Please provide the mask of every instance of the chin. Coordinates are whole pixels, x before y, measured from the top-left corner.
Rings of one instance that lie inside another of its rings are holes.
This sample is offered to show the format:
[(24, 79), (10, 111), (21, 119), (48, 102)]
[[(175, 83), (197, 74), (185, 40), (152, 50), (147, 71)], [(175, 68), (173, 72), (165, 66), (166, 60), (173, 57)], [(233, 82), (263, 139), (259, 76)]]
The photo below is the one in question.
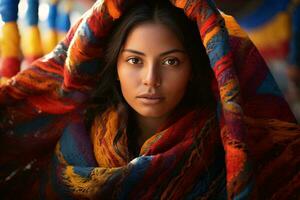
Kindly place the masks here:
[(155, 108), (151, 107), (149, 108), (144, 108), (134, 109), (137, 113), (144, 117), (155, 118), (157, 118), (165, 116), (168, 112), (161, 108)]

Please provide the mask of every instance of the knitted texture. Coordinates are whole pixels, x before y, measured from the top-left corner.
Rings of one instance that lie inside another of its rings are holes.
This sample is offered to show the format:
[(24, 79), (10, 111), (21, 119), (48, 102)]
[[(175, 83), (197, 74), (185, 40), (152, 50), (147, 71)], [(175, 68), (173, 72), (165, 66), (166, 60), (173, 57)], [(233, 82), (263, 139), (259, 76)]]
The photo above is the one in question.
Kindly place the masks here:
[[(285, 130), (279, 143), (285, 138), (285, 146), (278, 152), (283, 152), (293, 140), (299, 143), (299, 127), (288, 122), (296, 122), (265, 63), (254, 46), (231, 16), (221, 15), (210, 0), (170, 1), (173, 5), (183, 10), (189, 19), (197, 23), (201, 37), (215, 75), (212, 85), (216, 94), (218, 109), (213, 112), (204, 108), (200, 112), (192, 111), (183, 114), (167, 129), (157, 133), (143, 144), (140, 156), (131, 161), (123, 161), (112, 145), (114, 136), (118, 127), (116, 112), (112, 109), (97, 117), (94, 122), (91, 133), (87, 133), (84, 126), (82, 109), (91, 92), (96, 88), (96, 80), (101, 80), (99, 73), (103, 65), (104, 45), (113, 24), (135, 1), (120, 1), (109, 0), (97, 2), (71, 29), (63, 41), (48, 55), (34, 62), (31, 67), (1, 85), (0, 90), (0, 104), (3, 108), (3, 119), (0, 124), (1, 130), (7, 130), (1, 145), (9, 155), (15, 155), (21, 151), (25, 156), (16, 161), (12, 156), (1, 156), (1, 163), (5, 163), (1, 178), (11, 180), (1, 182), (7, 194), (14, 191), (8, 186), (17, 184), (10, 175), (15, 166), (31, 166), (35, 163), (43, 171), (25, 180), (34, 185), (30, 194), (43, 194), (41, 199), (94, 198), (123, 199), (195, 199), (199, 198), (230, 199), (258, 198), (260, 188), (265, 187), (269, 189), (264, 197), (284, 195), (288, 198), (294, 196), (300, 183), (295, 174), (299, 173), (299, 162), (296, 158), (296, 149), (285, 154), (284, 158), (295, 158), (286, 181), (287, 185), (293, 185), (290, 190), (279, 183), (270, 182), (268, 187), (263, 184), (266, 179), (261, 179), (259, 168), (255, 167), (259, 156), (267, 160), (275, 159), (267, 153), (258, 153), (264, 149), (268, 152), (275, 150), (264, 145), (256, 151), (252, 141), (261, 133), (269, 133), (271, 138), (277, 136), (272, 129), (266, 129), (255, 122), (249, 125), (252, 118), (256, 119), (274, 120), (278, 126), (285, 125), (292, 128)], [(41, 156), (42, 152), (49, 153), (55, 145), (55, 155), (50, 165), (46, 164), (47, 156)], [(119, 139), (118, 149), (126, 155), (126, 137)], [(8, 148), (20, 144), (17, 148)], [(41, 161), (33, 160), (42, 157)]]

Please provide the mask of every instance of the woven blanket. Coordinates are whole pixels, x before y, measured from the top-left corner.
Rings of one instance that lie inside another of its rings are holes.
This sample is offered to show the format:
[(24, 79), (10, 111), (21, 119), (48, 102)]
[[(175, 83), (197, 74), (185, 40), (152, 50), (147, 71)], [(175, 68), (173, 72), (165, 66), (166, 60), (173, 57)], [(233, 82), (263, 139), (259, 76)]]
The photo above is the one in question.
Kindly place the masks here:
[(34, 62), (31, 67), (10, 79), (1, 81), (0, 92), (0, 100), (1, 116), (0, 127), (2, 131), (0, 143), (1, 152), (0, 193), (9, 199), (19, 196), (29, 199), (255, 199), (292, 199), (298, 197), (300, 184), (299, 128), (295, 123), (294, 117), (258, 51), (237, 24), (232, 17), (220, 14), (211, 0), (171, 1), (173, 5), (183, 10), (187, 17), (198, 25), (201, 39), (206, 49), (215, 78), (211, 84), (216, 96), (217, 106), (216, 110), (210, 110), (204, 106), (201, 110), (186, 111), (165, 129), (156, 133), (143, 144), (139, 156), (132, 160), (123, 160), (118, 153), (128, 154), (126, 137), (119, 140), (117, 153), (112, 144), (118, 125), (118, 117), (115, 110), (111, 108), (95, 118), (90, 133), (85, 129), (83, 111), (91, 94), (95, 89), (97, 80), (101, 79), (100, 72), (103, 65), (104, 47), (103, 43), (110, 33), (113, 23), (123, 16), (127, 8), (134, 5), (135, 0), (98, 1), (71, 29), (63, 41), (49, 54)]

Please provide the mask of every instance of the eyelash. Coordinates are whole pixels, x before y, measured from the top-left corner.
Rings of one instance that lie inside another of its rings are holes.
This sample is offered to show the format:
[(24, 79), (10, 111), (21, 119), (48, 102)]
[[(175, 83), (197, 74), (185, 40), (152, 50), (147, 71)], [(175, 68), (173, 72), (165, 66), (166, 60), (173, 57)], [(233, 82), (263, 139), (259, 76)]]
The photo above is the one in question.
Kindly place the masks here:
[[(164, 65), (170, 65), (168, 66), (174, 65), (172, 66), (176, 65), (175, 66), (179, 64), (180, 63), (179, 59), (175, 58), (170, 58), (165, 60), (161, 63)], [(126, 60), (126, 61), (131, 64), (142, 64), (141, 59), (136, 57), (132, 57)], [(176, 64), (164, 64), (168, 61), (175, 61)], [(130, 62), (131, 60), (135, 60), (139, 63), (134, 63)]]
[(165, 65), (170, 65), (175, 66), (179, 65), (180, 62), (179, 59), (175, 58), (168, 58), (170, 59), (166, 59), (163, 63), (163, 64), (168, 61), (175, 61), (176, 64), (167, 64)]
[(134, 59), (140, 61), (142, 60), (140, 58), (132, 57), (126, 60), (126, 61), (131, 64), (143, 64), (141, 63), (132, 63), (129, 61)]

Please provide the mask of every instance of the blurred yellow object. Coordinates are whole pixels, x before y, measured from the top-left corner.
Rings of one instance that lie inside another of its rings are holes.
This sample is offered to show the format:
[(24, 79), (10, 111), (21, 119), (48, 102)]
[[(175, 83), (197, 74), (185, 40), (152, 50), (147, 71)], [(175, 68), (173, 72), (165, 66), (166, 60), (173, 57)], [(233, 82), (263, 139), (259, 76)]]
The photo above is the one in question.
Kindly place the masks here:
[(2, 42), (2, 34), (0, 34), (0, 60), (1, 58), (1, 52), (2, 48), (1, 50)]
[(247, 38), (248, 37), (246, 32), (242, 29), (241, 29), (236, 20), (232, 16), (224, 14), (225, 13), (221, 13), (225, 21), (225, 23), (230, 35), (243, 38)]
[(68, 13), (71, 12), (72, 8), (73, 10), (73, 1), (71, 0), (64, 0), (63, 3), (64, 7), (63, 5), (64, 9), (63, 10)]
[(2, 28), (2, 40), (0, 48), (1, 48), (1, 56), (2, 58), (7, 57), (19, 57), (21, 51), (20, 50), (20, 36), (18, 27), (16, 23), (17, 22), (8, 22), (4, 24)]
[(50, 3), (52, 4), (56, 4), (60, 1), (58, 0), (50, 0)]
[(0, 77), (0, 86), (6, 85), (8, 83), (9, 79), (4, 77)]
[(259, 49), (262, 48), (274, 48), (278, 47), (278, 44), (281, 44), (290, 40), (291, 36), (291, 20), (289, 14), (286, 12), (281, 12), (274, 17), (274, 19), (267, 23), (263, 25), (264, 26), (250, 31), (248, 33), (250, 38)]
[(56, 30), (49, 30), (46, 34), (46, 38), (43, 38), (45, 42), (43, 44), (44, 53), (46, 54), (52, 51), (57, 44), (58, 42), (58, 34)]
[(58, 41), (59, 41), (63, 40), (67, 33), (65, 32), (58, 32)]
[(23, 35), (21, 40), (22, 42), (22, 49), (25, 57), (30, 56), (41, 56), (43, 55), (43, 51), (41, 39), (40, 32), (39, 28), (36, 26), (29, 26), (31, 27), (27, 27)]

